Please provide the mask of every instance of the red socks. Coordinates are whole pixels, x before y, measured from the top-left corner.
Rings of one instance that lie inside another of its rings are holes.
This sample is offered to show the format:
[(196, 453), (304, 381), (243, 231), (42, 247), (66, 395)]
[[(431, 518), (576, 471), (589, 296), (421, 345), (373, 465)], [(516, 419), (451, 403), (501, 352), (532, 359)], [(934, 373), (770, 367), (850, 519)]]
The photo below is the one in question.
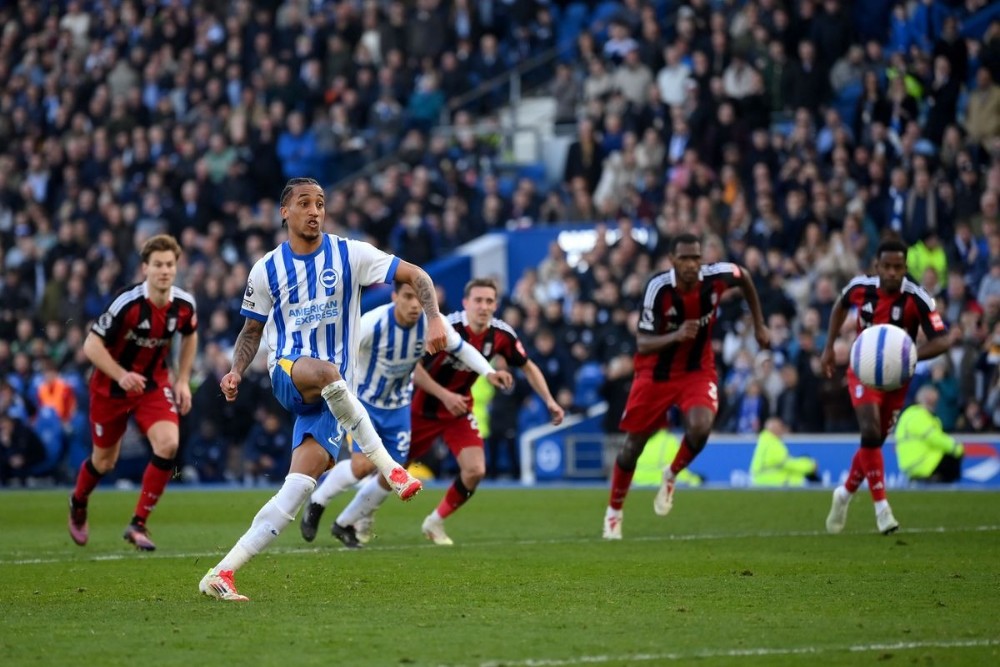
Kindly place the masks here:
[(698, 454), (689, 448), (687, 438), (683, 437), (681, 441), (680, 447), (670, 467), (671, 472), (676, 476), (681, 471), (685, 469)]
[(884, 480), (884, 462), (881, 448), (860, 448), (859, 455), (873, 500), (877, 502), (886, 500), (886, 494)]
[(886, 500), (886, 493), (884, 479), (884, 461), (881, 448), (860, 447), (856, 452), (853, 459), (848, 477), (844, 484), (847, 491), (853, 493), (857, 491), (863, 480), (866, 480), (874, 502)]
[(853, 494), (857, 491), (865, 477), (864, 467), (862, 463), (862, 452), (866, 450), (859, 448), (856, 452), (852, 460), (850, 471), (847, 479), (844, 484), (847, 491)]
[(609, 505), (612, 509), (621, 510), (630, 487), (635, 470), (626, 471), (621, 468), (616, 460), (613, 467), (610, 492)]
[(468, 501), (474, 493), (474, 489), (470, 491), (464, 484), (459, 475), (448, 490), (445, 496), (441, 501), (436, 510), (441, 519), (445, 518), (455, 511)]
[(87, 504), (89, 496), (99, 483), (103, 475), (96, 470), (92, 463), (91, 459), (88, 458), (81, 464), (77, 478), (73, 497), (77, 503), (84, 506)]
[(173, 473), (173, 460), (163, 459), (154, 455), (144, 471), (140, 495), (135, 510), (135, 518), (144, 523), (157, 503)]

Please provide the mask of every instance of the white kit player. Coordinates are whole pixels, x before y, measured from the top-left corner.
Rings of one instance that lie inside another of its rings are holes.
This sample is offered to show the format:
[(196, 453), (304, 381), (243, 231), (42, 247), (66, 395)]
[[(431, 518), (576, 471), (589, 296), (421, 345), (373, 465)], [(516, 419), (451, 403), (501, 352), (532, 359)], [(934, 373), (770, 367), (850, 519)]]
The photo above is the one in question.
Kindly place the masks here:
[[(359, 397), (388, 452), (399, 463), (405, 465), (409, 451), (411, 428), (412, 373), (425, 352), (425, 333), (429, 322), (411, 285), (395, 281), (392, 302), (366, 313), (361, 320), (359, 346)], [(327, 475), (313, 494), (301, 521), (301, 530), (304, 540), (313, 541), (323, 512), (332, 498), (372, 474), (376, 468), (355, 442), (351, 458), (340, 461)], [(390, 488), (384, 477), (377, 475), (367, 480), (357, 495), (332, 524), (332, 534), (348, 548), (359, 548), (371, 538), (372, 512), (389, 496)], [(447, 351), (499, 389), (510, 389), (513, 379), (507, 371), (496, 371), (474, 346), (466, 344), (454, 329), (447, 325)]]
[(247, 318), (234, 347), (232, 369), (220, 382), (226, 400), (235, 401), (242, 375), (255, 356), (262, 338), (267, 341), (269, 370), (274, 395), (294, 417), (290, 471), (280, 489), (258, 512), (247, 531), (225, 557), (203, 577), (198, 588), (208, 596), (227, 601), (247, 601), (236, 589), (233, 573), (269, 545), (293, 521), (298, 510), (314, 489), (318, 478), (336, 460), (345, 430), (404, 501), (418, 493), (422, 485), (388, 454), (363, 406), (354, 395), (357, 342), (360, 324), (359, 294), (362, 286), (397, 281), (411, 285), (428, 319), (426, 347), (429, 352), (445, 349), (447, 327), (439, 312), (434, 285), (425, 271), (367, 244), (322, 233), (326, 203), (322, 188), (311, 178), (292, 178), (280, 196), (280, 212), (288, 228), (288, 240), (257, 261), (250, 273), (241, 313)]

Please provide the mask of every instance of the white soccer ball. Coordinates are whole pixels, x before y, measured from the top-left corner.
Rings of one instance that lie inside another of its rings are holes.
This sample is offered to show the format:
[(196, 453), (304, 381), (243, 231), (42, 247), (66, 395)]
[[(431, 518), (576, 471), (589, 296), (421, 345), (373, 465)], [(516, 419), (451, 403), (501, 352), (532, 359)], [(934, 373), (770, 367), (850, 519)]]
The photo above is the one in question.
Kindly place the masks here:
[(854, 373), (862, 384), (877, 390), (891, 390), (899, 388), (912, 378), (916, 369), (917, 355), (916, 346), (911, 338), (904, 330), (896, 326), (887, 324), (878, 324), (870, 327), (861, 332), (852, 347), (850, 364)]

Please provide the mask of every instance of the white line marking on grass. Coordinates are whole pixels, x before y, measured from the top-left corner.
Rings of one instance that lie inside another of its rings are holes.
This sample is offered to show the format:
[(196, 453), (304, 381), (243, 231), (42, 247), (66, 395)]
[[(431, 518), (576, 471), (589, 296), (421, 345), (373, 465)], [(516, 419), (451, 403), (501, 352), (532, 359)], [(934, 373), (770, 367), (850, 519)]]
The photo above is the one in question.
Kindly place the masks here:
[[(69, 556), (71, 552), (81, 553), (78, 549), (61, 552), (47, 552), (33, 558), (11, 559), (0, 559), (0, 565), (33, 565), (58, 563), (119, 561), (137, 558), (148, 559), (187, 559), (220, 557), (227, 550), (221, 546), (218, 551), (172, 553), (168, 552), (149, 553), (138, 555), (130, 551), (102, 554), (81, 558)], [(826, 531), (761, 531), (757, 532), (680, 534), (674, 535), (650, 535), (627, 538), (626, 542), (710, 541), (732, 539), (763, 538), (828, 537)], [(523, 546), (566, 544), (584, 544), (602, 542), (601, 538), (596, 537), (535, 540), (472, 541), (458, 543), (457, 548), (468, 547), (472, 548), (501, 546), (513, 544)], [(1000, 524), (975, 526), (908, 528), (898, 530), (893, 536), (904, 535), (937, 534), (977, 532), (1000, 532)], [(325, 554), (355, 551), (332, 544), (328, 547), (275, 547), (267, 549), (263, 554)], [(383, 544), (369, 545), (361, 551), (383, 552), (390, 551), (409, 551), (415, 549), (435, 549), (440, 548), (428, 542), (419, 544)], [(869, 535), (871, 531), (854, 531), (858, 535)], [(852, 532), (838, 537), (828, 536), (832, 539), (843, 539)]]
[(896, 651), (935, 648), (940, 649), (969, 648), (1000, 646), (1000, 639), (974, 639), (954, 641), (900, 642), (875, 644), (819, 647), (759, 648), (696, 651), (687, 653), (638, 654), (614, 656), (600, 655), (558, 659), (494, 660), (478, 664), (478, 667), (567, 667), (575, 665), (585, 665), (611, 663), (626, 663), (660, 661), (676, 661), (700, 659), (778, 656), (791, 655), (814, 655), (841, 652), (864, 653), (883, 651)]

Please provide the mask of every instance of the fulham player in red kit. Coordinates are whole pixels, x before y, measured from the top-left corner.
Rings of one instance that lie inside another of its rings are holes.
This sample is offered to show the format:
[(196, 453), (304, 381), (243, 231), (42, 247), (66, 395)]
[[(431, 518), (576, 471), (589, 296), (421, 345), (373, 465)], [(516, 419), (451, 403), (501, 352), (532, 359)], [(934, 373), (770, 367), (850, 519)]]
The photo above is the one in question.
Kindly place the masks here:
[[(870, 326), (880, 324), (892, 324), (905, 330), (915, 342), (920, 329), (927, 339), (916, 347), (918, 360), (933, 358), (945, 352), (950, 345), (945, 326), (936, 308), (934, 299), (921, 287), (906, 277), (907, 246), (900, 241), (890, 240), (881, 243), (876, 252), (877, 276), (858, 276), (845, 287), (831, 314), (827, 341), (821, 360), (827, 377), (832, 377), (834, 370), (834, 344), (851, 310), (857, 312), (857, 333)], [(862, 385), (849, 366), (846, 379), (859, 425), (861, 438), (860, 447), (854, 455), (847, 481), (834, 490), (832, 506), (826, 522), (828, 533), (840, 533), (845, 525), (849, 502), (863, 481), (867, 480), (874, 503), (878, 530), (887, 536), (899, 528), (886, 498), (882, 445), (901, 412), (910, 382), (892, 391), (881, 391)]]
[[(417, 388), (412, 402), (412, 442), (410, 452), (411, 461), (428, 453), (436, 438), (441, 437), (454, 455), (460, 468), (459, 474), (436, 509), (423, 521), (422, 529), (426, 537), (439, 545), (449, 545), (453, 543), (443, 529), (443, 520), (464, 504), (472, 495), (485, 474), (484, 444), (473, 415), (471, 389), (478, 377), (478, 373), (445, 350), (434, 355), (425, 355), (423, 362), (415, 367), (414, 382)], [(553, 424), (558, 425), (563, 421), (564, 412), (551, 394), (541, 370), (528, 357), (514, 330), (503, 321), (493, 317), (498, 306), (498, 287), (492, 279), (473, 279), (464, 288), (463, 311), (449, 315), (448, 320), (465, 341), (489, 360), (496, 356), (502, 357), (510, 368), (521, 368), (534, 391), (545, 403)]]
[[(172, 475), (179, 442), (178, 414), (186, 414), (191, 408), (190, 378), (197, 347), (197, 317), (193, 296), (173, 285), (182, 248), (172, 236), (158, 235), (149, 239), (140, 251), (145, 281), (124, 290), (94, 323), (84, 343), (84, 352), (95, 367), (90, 382), (90, 421), (93, 446), (91, 456), (81, 465), (70, 501), (69, 532), (75, 543), (82, 546), (88, 541), (87, 509), (89, 497), (103, 476), (115, 467), (129, 416), (134, 416), (142, 432), (151, 442), (153, 453), (143, 475), (141, 492), (131, 521), (123, 537), (141, 551), (155, 550), (145, 524)], [(171, 385), (167, 363), (175, 333), (182, 336), (180, 355), (175, 384)]]
[(674, 240), (671, 253), (672, 269), (652, 276), (646, 286), (638, 328), (634, 379), (620, 424), (627, 437), (613, 467), (610, 497), (604, 520), (603, 538), (611, 540), (622, 539), (623, 506), (639, 458), (650, 436), (667, 425), (667, 410), (676, 405), (683, 415), (684, 436), (674, 460), (663, 472), (663, 482), (654, 500), (654, 511), (661, 516), (668, 514), (672, 507), (676, 475), (688, 466), (706, 445), (718, 408), (718, 381), (711, 341), (711, 331), (722, 295), (731, 288), (739, 287), (751, 309), (757, 342), (766, 349), (770, 341), (758, 296), (749, 274), (738, 265), (725, 262), (702, 265), (701, 241), (693, 234), (681, 234)]

